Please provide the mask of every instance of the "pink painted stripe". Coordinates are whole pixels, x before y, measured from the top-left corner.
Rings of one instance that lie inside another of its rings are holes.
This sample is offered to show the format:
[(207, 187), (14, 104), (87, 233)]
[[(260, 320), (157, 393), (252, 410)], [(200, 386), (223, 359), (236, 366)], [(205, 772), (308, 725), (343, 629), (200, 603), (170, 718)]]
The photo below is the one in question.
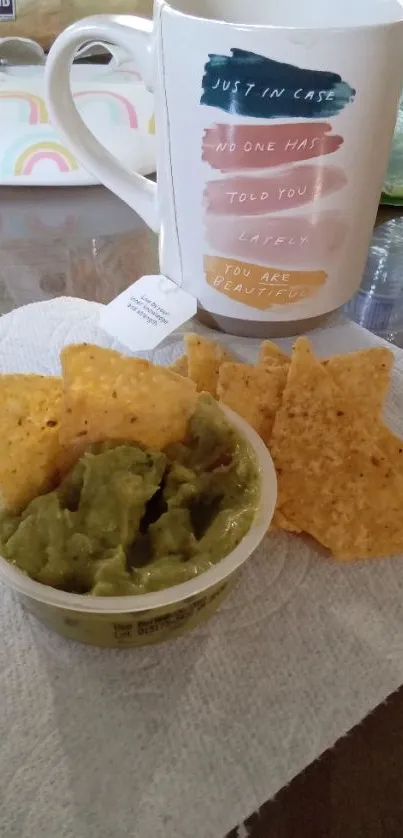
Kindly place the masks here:
[(290, 167), (281, 173), (259, 178), (252, 175), (231, 177), (208, 182), (205, 191), (205, 203), (209, 212), (231, 215), (261, 215), (269, 212), (293, 209), (320, 199), (340, 189), (348, 182), (342, 169), (331, 166), (322, 166), (316, 163)]
[(214, 168), (226, 172), (248, 169), (268, 168), (293, 162), (299, 162), (335, 152), (343, 142), (342, 136), (331, 134), (331, 124), (324, 122), (303, 122), (291, 124), (287, 123), (266, 125), (243, 125), (217, 124), (205, 130), (203, 141), (202, 158)]
[(226, 256), (262, 264), (279, 265), (300, 269), (321, 267), (331, 255), (341, 247), (349, 228), (341, 213), (334, 211), (326, 211), (317, 216), (265, 217), (221, 217), (213, 214), (206, 217), (206, 240), (213, 250)]

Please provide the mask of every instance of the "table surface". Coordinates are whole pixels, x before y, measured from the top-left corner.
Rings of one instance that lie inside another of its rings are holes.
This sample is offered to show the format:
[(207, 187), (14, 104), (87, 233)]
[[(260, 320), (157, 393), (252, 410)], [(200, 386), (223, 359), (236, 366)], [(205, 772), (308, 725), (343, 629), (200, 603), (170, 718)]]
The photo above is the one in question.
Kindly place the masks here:
[[(76, 189), (32, 188), (0, 188), (0, 315), (31, 302), (67, 295), (107, 303), (141, 275), (155, 273), (158, 267), (157, 239), (131, 210), (100, 186)], [(403, 688), (377, 709), (365, 721), (302, 773), (272, 801), (267, 803), (243, 825), (233, 830), (230, 838), (345, 838), (401, 838), (403, 831), (403, 737), (402, 733)], [(399, 210), (381, 209), (377, 221), (400, 215)]]

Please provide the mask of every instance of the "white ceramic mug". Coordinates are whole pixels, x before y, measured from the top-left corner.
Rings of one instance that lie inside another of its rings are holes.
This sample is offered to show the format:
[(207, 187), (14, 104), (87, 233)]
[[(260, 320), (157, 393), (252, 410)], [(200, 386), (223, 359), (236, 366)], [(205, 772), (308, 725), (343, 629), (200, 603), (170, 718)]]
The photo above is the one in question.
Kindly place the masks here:
[[(386, 166), (403, 74), (403, 10), (398, 0), (340, 0), (334, 3), (312, 0), (156, 0), (153, 22), (135, 17), (92, 16), (69, 27), (56, 39), (47, 61), (47, 88), (52, 122), (86, 168), (126, 202), (160, 235), (160, 271), (197, 296), (200, 308), (220, 327), (243, 334), (268, 334), (295, 331), (348, 301), (360, 282)], [(158, 185), (128, 170), (91, 135), (76, 110), (69, 85), (69, 71), (75, 51), (91, 39), (115, 43), (135, 59), (147, 85), (155, 91)]]

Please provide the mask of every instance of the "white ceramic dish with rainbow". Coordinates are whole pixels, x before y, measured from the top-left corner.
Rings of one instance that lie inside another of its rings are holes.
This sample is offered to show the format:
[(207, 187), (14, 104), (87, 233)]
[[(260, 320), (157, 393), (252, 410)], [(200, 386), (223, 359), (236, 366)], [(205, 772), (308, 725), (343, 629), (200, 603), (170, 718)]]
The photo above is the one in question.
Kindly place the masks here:
[[(60, 139), (51, 125), (45, 100), (44, 66), (11, 67), (0, 74), (0, 185), (77, 186), (98, 184), (98, 180), (84, 169), (73, 154)], [(147, 91), (139, 75), (132, 69), (109, 69), (108, 65), (77, 65), (72, 68), (74, 98), (84, 120), (94, 135), (132, 171), (150, 175), (155, 170), (154, 104), (152, 94)]]

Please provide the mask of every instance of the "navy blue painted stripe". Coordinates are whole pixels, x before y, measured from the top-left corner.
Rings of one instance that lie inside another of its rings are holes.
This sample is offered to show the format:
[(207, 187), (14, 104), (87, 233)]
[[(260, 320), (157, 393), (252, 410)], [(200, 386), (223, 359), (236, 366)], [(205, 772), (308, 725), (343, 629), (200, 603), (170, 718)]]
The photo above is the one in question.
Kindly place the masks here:
[(211, 54), (205, 68), (202, 85), (203, 89), (201, 104), (215, 107), (230, 113), (259, 118), (330, 118), (340, 113), (345, 106), (354, 99), (356, 91), (336, 73), (306, 69), (273, 60), (249, 51), (233, 48), (230, 56)]

